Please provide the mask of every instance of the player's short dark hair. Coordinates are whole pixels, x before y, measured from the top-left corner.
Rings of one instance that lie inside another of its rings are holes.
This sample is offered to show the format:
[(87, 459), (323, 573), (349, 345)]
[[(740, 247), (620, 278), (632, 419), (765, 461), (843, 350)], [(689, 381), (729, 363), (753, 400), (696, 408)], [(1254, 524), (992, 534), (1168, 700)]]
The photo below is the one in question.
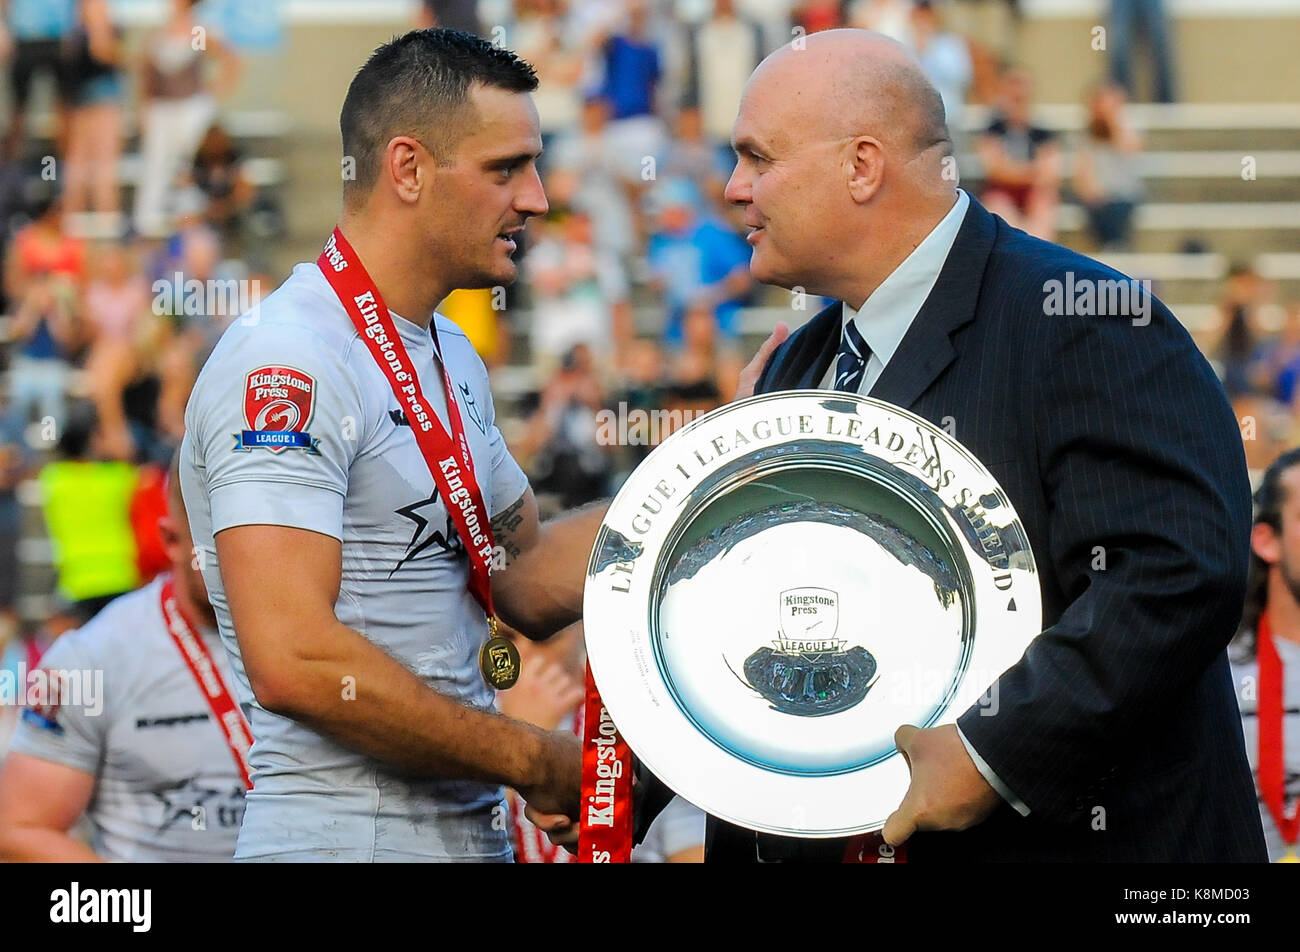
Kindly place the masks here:
[(1294, 466), (1300, 464), (1300, 448), (1294, 448), (1283, 453), (1266, 469), (1254, 494), (1255, 522), (1268, 524), (1277, 531), (1281, 532), (1281, 511), (1287, 500), (1286, 489), (1281, 480), (1284, 473)]
[(344, 156), (354, 160), (354, 174), (344, 176), (344, 203), (369, 192), (377, 178), (384, 149), (394, 136), (408, 135), (418, 139), (439, 161), (446, 159), (473, 125), (473, 113), (468, 91), (476, 83), (516, 92), (532, 92), (539, 84), (532, 66), (508, 50), (496, 46), (481, 37), (454, 30), (436, 28), (408, 32), (377, 48), (352, 80), (341, 110), (340, 123)]
[[(1266, 524), (1280, 535), (1282, 531), (1282, 510), (1287, 501), (1287, 491), (1281, 477), (1292, 468), (1300, 464), (1300, 448), (1293, 448), (1279, 456), (1266, 470), (1254, 494), (1254, 524)], [(1252, 550), (1250, 554), (1246, 597), (1238, 635), (1249, 655), (1253, 657), (1256, 640), (1255, 631), (1268, 599), (1268, 582), (1269, 566)]]

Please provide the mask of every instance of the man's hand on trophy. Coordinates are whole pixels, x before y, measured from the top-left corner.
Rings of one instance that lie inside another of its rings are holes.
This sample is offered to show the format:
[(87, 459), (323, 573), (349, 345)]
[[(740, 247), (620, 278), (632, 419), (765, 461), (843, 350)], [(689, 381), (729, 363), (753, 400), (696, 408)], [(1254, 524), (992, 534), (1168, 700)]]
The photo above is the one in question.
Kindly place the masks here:
[(882, 831), (883, 839), (893, 847), (905, 842), (918, 830), (963, 830), (982, 822), (1001, 801), (1001, 797), (989, 784), (976, 767), (962, 742), (955, 725), (924, 729), (904, 724), (895, 733), (895, 745), (907, 761), (911, 774), (911, 782), (900, 806), (888, 818)]
[(737, 400), (752, 396), (758, 380), (771, 355), (789, 336), (789, 327), (783, 322), (779, 322), (773, 332), (760, 347), (751, 361), (740, 373), (735, 398)]

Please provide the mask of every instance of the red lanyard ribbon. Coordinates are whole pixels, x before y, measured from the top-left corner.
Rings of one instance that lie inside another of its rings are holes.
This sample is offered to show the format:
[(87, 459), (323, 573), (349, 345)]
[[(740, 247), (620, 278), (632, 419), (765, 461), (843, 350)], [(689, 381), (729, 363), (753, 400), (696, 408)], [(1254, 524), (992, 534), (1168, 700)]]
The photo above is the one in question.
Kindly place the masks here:
[(1257, 714), (1258, 722), (1258, 780), (1261, 794), (1285, 843), (1295, 845), (1300, 834), (1300, 801), (1288, 817), (1285, 808), (1285, 777), (1283, 719), (1284, 710), (1283, 664), (1273, 641), (1268, 613), (1264, 612), (1260, 617), (1257, 633), (1257, 651), (1259, 678)]
[(494, 541), (455, 396), (455, 388), (442, 358), (435, 320), (430, 327), (446, 390), (450, 435), (425, 399), (416, 372), (386, 304), (356, 254), (339, 229), (335, 228), (317, 262), (403, 408), (423, 457), (468, 554), (470, 563), (469, 589), (490, 620), (494, 614), (489, 578)]
[(846, 846), (845, 853), (842, 859), (842, 863), (900, 863), (907, 862), (907, 843), (894, 847), (885, 842), (881, 834), (877, 832), (852, 837)]
[(24, 645), (26, 658), (26, 662), (28, 670), (35, 670), (39, 668), (41, 659), (44, 653), (37, 641), (36, 635), (24, 639)]
[(581, 816), (579, 843), (579, 863), (625, 863), (630, 861), (633, 834), (632, 755), (601, 699), (588, 664), (586, 675), (586, 698), (584, 710)]
[(253, 787), (247, 757), (254, 739), (248, 725), (225, 684), (203, 639), (181, 611), (175, 597), (174, 578), (168, 577), (161, 588), (161, 606), (166, 628), (187, 666), (199, 689), (207, 701), (218, 726), (221, 730), (247, 790)]

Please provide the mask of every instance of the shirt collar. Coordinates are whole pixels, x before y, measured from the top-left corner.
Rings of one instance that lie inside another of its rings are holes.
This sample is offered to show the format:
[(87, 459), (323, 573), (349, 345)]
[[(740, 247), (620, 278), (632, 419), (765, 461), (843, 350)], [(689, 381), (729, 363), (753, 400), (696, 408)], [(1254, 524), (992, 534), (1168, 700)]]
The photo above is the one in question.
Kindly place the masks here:
[(958, 197), (950, 210), (904, 261), (877, 287), (856, 312), (847, 304), (842, 304), (842, 328), (852, 319), (875, 356), (885, 365), (892, 357), (936, 282), (957, 235), (969, 204), (969, 197), (964, 190), (958, 189)]

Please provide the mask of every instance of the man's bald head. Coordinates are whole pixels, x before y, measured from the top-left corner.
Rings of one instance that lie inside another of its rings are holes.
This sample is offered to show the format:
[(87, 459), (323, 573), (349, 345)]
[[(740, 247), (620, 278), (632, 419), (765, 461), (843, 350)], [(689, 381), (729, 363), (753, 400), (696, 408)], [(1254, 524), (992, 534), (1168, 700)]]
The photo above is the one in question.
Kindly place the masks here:
[(882, 35), (855, 28), (819, 32), (793, 41), (768, 56), (751, 76), (751, 87), (761, 83), (781, 90), (790, 107), (791, 115), (813, 138), (840, 139), (869, 134), (904, 150), (920, 153), (939, 146), (939, 158), (953, 153), (941, 95), (925, 75), (917, 59), (903, 44)]
[(839, 298), (857, 307), (952, 208), (957, 199), (952, 149), (941, 98), (909, 51), (891, 39), (863, 30), (834, 30), (799, 38), (763, 60), (745, 87), (732, 137), (739, 160), (726, 189), (727, 200), (742, 207), (754, 250), (750, 271), (758, 281)]

